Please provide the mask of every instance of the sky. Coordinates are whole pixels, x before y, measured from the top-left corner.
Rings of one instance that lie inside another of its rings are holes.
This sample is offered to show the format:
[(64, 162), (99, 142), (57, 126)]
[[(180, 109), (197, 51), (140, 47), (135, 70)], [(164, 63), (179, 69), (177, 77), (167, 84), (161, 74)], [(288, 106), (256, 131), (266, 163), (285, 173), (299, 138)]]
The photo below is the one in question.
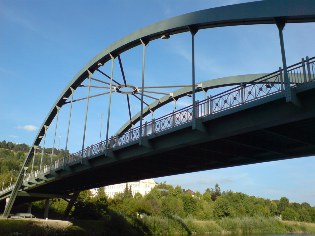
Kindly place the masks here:
[[(0, 0), (0, 133), (0, 140), (4, 140), (31, 145), (41, 125), (57, 98), (74, 76), (96, 55), (111, 44), (129, 34), (153, 23), (175, 16), (199, 10), (226, 5), (248, 2), (240, 0), (151, 0), (92, 1), (74, 0), (63, 1), (33, 0)], [(222, 77), (236, 75), (273, 72), (281, 66), (281, 59), (277, 28), (273, 25), (256, 25), (207, 29), (198, 32), (196, 36), (196, 78), (199, 82)], [(202, 192), (207, 188), (213, 188), (217, 182), (223, 190), (229, 190), (272, 199), (280, 199), (283, 195), (296, 202), (308, 202), (315, 206), (315, 161), (314, 156), (296, 159), (192, 173), (154, 179), (158, 182), (165, 182)], [(157, 40), (149, 43), (147, 48), (146, 69), (146, 85), (168, 85), (189, 84), (191, 77), (190, 35), (185, 33), (173, 36), (168, 40)], [(315, 50), (312, 46), (315, 38), (315, 23), (307, 24), (287, 24), (284, 30), (284, 37), (288, 65), (296, 63), (306, 56), (315, 56)], [(91, 102), (89, 110), (85, 145), (96, 143), (105, 137), (108, 97), (100, 96)], [(142, 47), (137, 47), (121, 55), (126, 76), (127, 82), (136, 86), (141, 85)], [(69, 146), (71, 152), (78, 151), (82, 145), (83, 122), (86, 102), (78, 102), (73, 109)], [(114, 93), (109, 134), (114, 134), (128, 119), (126, 98)], [(60, 111), (57, 134), (54, 147), (64, 148), (68, 121), (69, 105)], [(48, 131), (46, 145), (51, 148), (54, 138), (55, 120)], [(114, 78), (122, 82), (119, 66), (116, 59), (114, 69)], [(135, 100), (131, 100), (132, 115), (139, 111), (141, 105)], [(88, 96), (86, 88), (79, 88), (75, 93), (76, 98)], [(157, 117), (174, 108), (172, 103), (163, 110), (153, 115)], [(186, 105), (190, 102), (184, 99), (178, 102), (177, 109)], [(101, 68), (105, 73), (110, 74), (110, 62)], [(97, 94), (103, 91), (92, 87), (91, 94)], [(98, 78), (105, 80), (100, 74), (94, 74)]]

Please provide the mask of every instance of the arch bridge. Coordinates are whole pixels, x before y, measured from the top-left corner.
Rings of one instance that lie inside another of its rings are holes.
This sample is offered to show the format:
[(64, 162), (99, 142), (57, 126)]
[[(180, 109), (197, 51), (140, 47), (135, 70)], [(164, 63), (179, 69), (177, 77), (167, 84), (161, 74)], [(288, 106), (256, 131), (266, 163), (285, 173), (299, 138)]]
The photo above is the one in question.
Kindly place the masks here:
[[(308, 57), (293, 65), (287, 67), (284, 44), (283, 29), (287, 23), (315, 22), (315, 5), (313, 0), (267, 0), (227, 6), (194, 12), (169, 19), (144, 28), (116, 42), (94, 57), (70, 82), (52, 107), (38, 132), (14, 184), (7, 186), (0, 191), (0, 200), (4, 209), (3, 217), (8, 217), (14, 205), (37, 200), (62, 197), (69, 200), (68, 214), (79, 191), (111, 184), (161, 176), (278, 160), (314, 155), (315, 151), (315, 57)], [(195, 36), (198, 31), (218, 27), (260, 24), (275, 24), (278, 29), (282, 61), (278, 70), (268, 74), (256, 74), (228, 77), (196, 83), (195, 74)], [(173, 35), (188, 32), (191, 36), (191, 75), (187, 85), (160, 85), (150, 86), (145, 83), (146, 47), (157, 40), (167, 39)], [(86, 134), (90, 103), (98, 96), (108, 96), (108, 107), (105, 139), (96, 144), (86, 146)], [(78, 152), (70, 154), (68, 146), (73, 106), (80, 101), (85, 102), (82, 147)], [(122, 54), (138, 46), (142, 46), (142, 63), (141, 86), (128, 84), (122, 61)], [(110, 125), (115, 122), (111, 117), (112, 105), (112, 96), (114, 92), (126, 98), (126, 106), (129, 117), (124, 125), (114, 134), (109, 133)], [(60, 112), (65, 106), (70, 111), (67, 118), (66, 141), (64, 156), (56, 155), (56, 137)], [(189, 99), (190, 104), (179, 109), (174, 108), (169, 114), (165, 108), (168, 104), (178, 102), (182, 99)], [(48, 130), (52, 126), (53, 139), (52, 154), (46, 155), (45, 146)], [(132, 116), (132, 99), (137, 100), (141, 110)], [(121, 82), (114, 76), (114, 65), (118, 63), (121, 74)], [(86, 97), (75, 97), (76, 91), (82, 88), (88, 93)], [(41, 153), (38, 167), (34, 166), (36, 154), (41, 144)], [(110, 66), (110, 75), (106, 74), (102, 69), (105, 64)], [(165, 113), (161, 117), (150, 119), (150, 114)], [(91, 89), (102, 89), (100, 93), (91, 95)]]

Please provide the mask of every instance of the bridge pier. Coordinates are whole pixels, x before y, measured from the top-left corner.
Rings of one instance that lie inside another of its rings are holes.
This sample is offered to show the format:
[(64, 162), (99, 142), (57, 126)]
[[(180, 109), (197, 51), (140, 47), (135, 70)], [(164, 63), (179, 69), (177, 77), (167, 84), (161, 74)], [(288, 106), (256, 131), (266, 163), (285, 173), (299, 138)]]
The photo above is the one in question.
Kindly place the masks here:
[(78, 197), (80, 192), (79, 191), (74, 193), (73, 194), (71, 197), (70, 201), (69, 201), (66, 209), (64, 213), (64, 217), (66, 218), (68, 217), (71, 210), (74, 204)]
[(50, 200), (48, 197), (45, 201), (44, 217), (44, 219), (48, 219), (49, 210)]
[(32, 203), (29, 203), (28, 206), (27, 213), (31, 213), (32, 209)]

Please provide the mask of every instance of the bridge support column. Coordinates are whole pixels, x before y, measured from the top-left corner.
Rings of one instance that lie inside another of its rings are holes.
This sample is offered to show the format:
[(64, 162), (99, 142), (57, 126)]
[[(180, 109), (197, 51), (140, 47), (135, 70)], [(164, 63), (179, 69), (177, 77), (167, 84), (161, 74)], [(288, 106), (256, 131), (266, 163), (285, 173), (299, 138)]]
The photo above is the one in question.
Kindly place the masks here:
[(32, 203), (29, 203), (28, 206), (27, 213), (31, 213), (32, 209)]
[(28, 168), (27, 165), (29, 165), (31, 158), (30, 158), (34, 153), (34, 149), (32, 146), (31, 148), (26, 159), (20, 172), (17, 179), (13, 189), (10, 196), (9, 200), (6, 199), (6, 204), (5, 209), (2, 216), (4, 218), (8, 218), (14, 203), (17, 196), (17, 194), (23, 182), (23, 179), (26, 172)]
[(5, 207), (6, 209), (9, 203), (10, 198), (6, 198), (5, 201)]
[(48, 219), (49, 209), (50, 201), (51, 200), (47, 198), (45, 201), (44, 217), (44, 219)]
[(196, 102), (195, 93), (196, 86), (195, 79), (195, 35), (198, 31), (198, 29), (194, 26), (189, 26), (189, 30), (191, 34), (192, 38), (192, 75), (192, 105), (193, 103), (192, 110), (192, 128), (195, 129), (196, 129), (196, 105), (195, 100)]
[(74, 195), (72, 195), (70, 200), (64, 213), (64, 217), (66, 218), (68, 217), (73, 206), (78, 197), (80, 192), (79, 191), (74, 193), (72, 194)]
[(283, 65), (284, 81), (285, 92), (286, 96), (286, 100), (287, 102), (291, 102), (292, 100), (292, 93), (290, 85), (290, 81), (288, 75), (287, 68), (285, 51), (284, 44), (283, 34), (283, 30), (285, 26), (285, 19), (281, 18), (276, 18), (275, 20), (279, 32), (279, 36), (281, 51), (282, 61)]

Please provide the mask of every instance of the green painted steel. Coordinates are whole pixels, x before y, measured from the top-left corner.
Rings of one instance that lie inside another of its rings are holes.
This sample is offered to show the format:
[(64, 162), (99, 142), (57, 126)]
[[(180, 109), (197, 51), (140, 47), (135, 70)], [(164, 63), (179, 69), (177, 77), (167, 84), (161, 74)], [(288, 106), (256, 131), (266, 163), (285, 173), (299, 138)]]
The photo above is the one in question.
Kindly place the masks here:
[(186, 14), (163, 21), (157, 23), (135, 32), (116, 42), (111, 45), (96, 56), (85, 66), (80, 71), (72, 80), (61, 94), (46, 118), (34, 141), (34, 145), (39, 145), (41, 140), (39, 137), (44, 135), (44, 125), (50, 125), (55, 116), (57, 111), (55, 107), (63, 107), (65, 100), (62, 98), (71, 96), (71, 88), (76, 89), (88, 76), (88, 70), (92, 73), (99, 67), (111, 59), (110, 54), (117, 55), (122, 53), (132, 48), (141, 44), (141, 38), (150, 41), (158, 39), (165, 34), (169, 35), (181, 33), (189, 31), (188, 26), (192, 25), (200, 29), (242, 25), (267, 24), (275, 24), (275, 18), (284, 18), (286, 23), (296, 23), (315, 22), (315, 5), (313, 0), (268, 0), (263, 1), (240, 4), (221, 7), (204, 10)]

